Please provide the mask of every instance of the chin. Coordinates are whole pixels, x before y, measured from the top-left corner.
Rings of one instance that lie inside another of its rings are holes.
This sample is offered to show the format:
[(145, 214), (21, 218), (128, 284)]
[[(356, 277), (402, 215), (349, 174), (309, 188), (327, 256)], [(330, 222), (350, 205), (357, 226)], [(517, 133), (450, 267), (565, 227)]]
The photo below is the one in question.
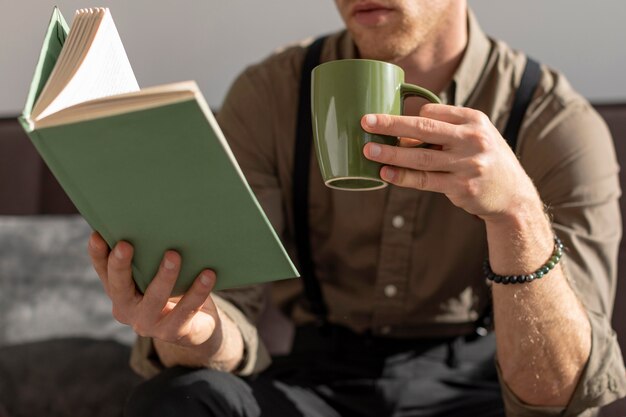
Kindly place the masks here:
[[(381, 50), (375, 49), (377, 50), (366, 50), (360, 53), (360, 57), (363, 59), (375, 60), (387, 62), (394, 62), (400, 59), (395, 53), (391, 53), (386, 50)], [(361, 49), (358, 50), (361, 51)]]
[(361, 58), (385, 61), (396, 61), (412, 53), (416, 48), (415, 41), (411, 35), (401, 30), (389, 31), (375, 31), (369, 30), (365, 33), (357, 31), (351, 32), (353, 38), (359, 51)]
[(410, 54), (412, 50), (401, 45), (392, 44), (382, 45), (378, 44), (368, 45), (357, 45), (361, 58), (366, 59), (371, 59), (390, 62), (398, 61)]

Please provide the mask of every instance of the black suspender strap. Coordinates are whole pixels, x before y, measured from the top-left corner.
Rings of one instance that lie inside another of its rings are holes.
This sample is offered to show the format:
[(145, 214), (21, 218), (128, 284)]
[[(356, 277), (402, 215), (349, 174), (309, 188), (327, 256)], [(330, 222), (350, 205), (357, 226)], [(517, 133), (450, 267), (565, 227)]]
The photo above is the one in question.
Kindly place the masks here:
[(516, 151), (517, 141), (520, 128), (527, 109), (532, 97), (541, 77), (541, 71), (540, 64), (531, 58), (527, 58), (526, 65), (518, 88), (515, 94), (509, 118), (506, 126), (504, 130), (503, 135), (514, 152)]
[(327, 313), (327, 307), (318, 281), (315, 276), (315, 270), (311, 255), (309, 232), (308, 205), (309, 197), (309, 174), (311, 157), (312, 141), (311, 96), (311, 70), (318, 65), (325, 37), (320, 37), (309, 46), (306, 53), (301, 74), (296, 132), (293, 174), (293, 187), (292, 191), (293, 199), (295, 237), (298, 259), (306, 297), (310, 305), (311, 310), (316, 316), (321, 324), (326, 323)]

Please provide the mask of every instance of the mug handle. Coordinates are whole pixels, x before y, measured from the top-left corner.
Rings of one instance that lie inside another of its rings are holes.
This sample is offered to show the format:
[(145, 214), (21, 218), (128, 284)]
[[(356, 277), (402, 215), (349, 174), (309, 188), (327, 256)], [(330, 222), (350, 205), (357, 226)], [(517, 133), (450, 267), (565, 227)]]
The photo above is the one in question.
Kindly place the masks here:
[[(422, 87), (415, 85), (407, 83), (402, 83), (400, 89), (401, 99), (403, 102), (405, 98), (412, 97), (421, 97), (431, 102), (431, 103), (442, 104), (441, 99), (437, 95), (426, 89)], [(430, 144), (426, 143), (422, 143), (412, 147), (422, 147), (427, 148), (431, 146)]]
[(426, 89), (415, 85), (406, 83), (402, 83), (400, 88), (401, 98), (403, 100), (409, 97), (416, 96), (421, 97), (433, 103), (441, 104), (441, 100), (437, 95)]

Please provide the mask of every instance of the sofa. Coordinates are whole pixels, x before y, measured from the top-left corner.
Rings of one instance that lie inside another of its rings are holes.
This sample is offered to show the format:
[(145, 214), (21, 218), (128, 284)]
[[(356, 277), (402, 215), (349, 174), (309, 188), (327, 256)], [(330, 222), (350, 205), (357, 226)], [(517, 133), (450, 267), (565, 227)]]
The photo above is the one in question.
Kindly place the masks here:
[[(130, 329), (114, 321), (111, 316), (111, 306), (88, 259), (86, 245), (90, 230), (37, 154), (16, 120), (12, 118), (0, 118), (0, 417), (63, 416), (120, 416), (126, 395), (141, 380), (127, 367), (133, 336)], [(626, 104), (596, 105), (612, 131), (619, 160), (626, 167)], [(620, 247), (619, 278), (613, 320), (623, 350), (626, 354), (626, 241)], [(602, 417), (622, 417), (626, 415), (626, 400), (621, 400), (600, 411)], [(262, 336), (269, 342), (274, 340), (276, 316), (271, 316), (260, 323)], [(626, 185), (626, 172), (622, 171), (619, 178)], [(626, 219), (626, 203), (622, 202), (622, 214)], [(273, 349), (282, 350), (286, 349), (285, 343)]]

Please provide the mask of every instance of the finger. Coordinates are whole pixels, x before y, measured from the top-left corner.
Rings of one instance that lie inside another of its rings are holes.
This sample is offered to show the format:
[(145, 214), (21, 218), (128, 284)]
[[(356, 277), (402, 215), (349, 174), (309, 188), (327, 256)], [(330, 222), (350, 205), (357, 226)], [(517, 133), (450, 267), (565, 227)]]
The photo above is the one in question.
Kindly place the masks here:
[(106, 293), (108, 294), (108, 284), (107, 269), (108, 257), (110, 252), (108, 246), (99, 233), (94, 231), (92, 233), (88, 242), (88, 252), (93, 266), (98, 276), (102, 283)]
[(433, 119), (416, 116), (400, 116), (381, 114), (367, 114), (361, 120), (361, 125), (364, 130), (371, 133), (407, 138), (418, 139), (431, 144), (443, 145), (447, 145), (456, 141), (461, 137), (461, 133), (457, 125), (455, 125)]
[(463, 107), (431, 103), (427, 103), (420, 108), (419, 116), (457, 125), (472, 123), (476, 121), (480, 118), (482, 113), (474, 109)]
[(446, 189), (446, 183), (451, 174), (446, 173), (436, 172), (419, 171), (402, 168), (383, 166), (380, 173), (382, 179), (397, 186), (435, 192), (444, 193)]
[(125, 311), (130, 308), (134, 308), (141, 298), (135, 287), (132, 277), (131, 261), (133, 254), (133, 247), (127, 242), (119, 241), (109, 255), (107, 266), (109, 295), (113, 302), (114, 307), (118, 310)]
[(365, 145), (363, 152), (368, 159), (382, 163), (399, 167), (407, 168), (426, 171), (451, 171), (453, 162), (449, 153), (426, 148), (407, 148), (395, 146), (383, 145), (371, 142)]
[(413, 147), (417, 147), (424, 144), (424, 142), (418, 139), (407, 138), (403, 137), (399, 137), (398, 140), (398, 146), (411, 148)]
[(192, 320), (194, 316), (204, 305), (207, 301), (216, 283), (216, 276), (214, 272), (210, 270), (204, 270), (196, 279), (190, 288), (181, 299), (167, 317), (163, 325), (172, 329), (179, 329), (187, 325)]
[(147, 288), (141, 301), (141, 305), (142, 315), (148, 322), (153, 323), (159, 320), (160, 316), (170, 297), (180, 271), (181, 257), (176, 251), (167, 251), (164, 255), (156, 275)]
[(407, 147), (412, 148), (419, 147), (436, 150), (441, 150), (443, 149), (442, 145), (435, 145), (424, 142), (418, 139), (415, 139), (400, 137), (398, 141), (398, 146), (403, 147)]

